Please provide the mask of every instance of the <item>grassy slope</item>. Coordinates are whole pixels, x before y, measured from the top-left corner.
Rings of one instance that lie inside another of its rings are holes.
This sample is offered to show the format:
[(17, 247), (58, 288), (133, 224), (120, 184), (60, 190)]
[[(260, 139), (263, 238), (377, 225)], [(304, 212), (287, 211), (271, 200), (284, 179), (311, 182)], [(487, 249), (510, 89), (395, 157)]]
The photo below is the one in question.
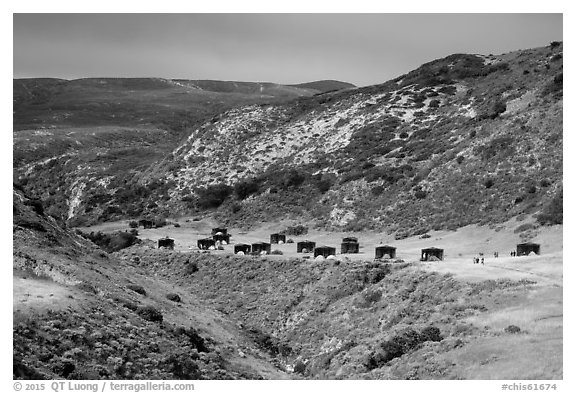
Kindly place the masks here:
[[(384, 228), (406, 234), (423, 233), (432, 229), (453, 229), (472, 224), (500, 223), (520, 215), (532, 216), (544, 210), (562, 191), (562, 46), (513, 52), (491, 57), (456, 55), (435, 61), (385, 84), (304, 99), (291, 104), (262, 107), (246, 107), (226, 113), (214, 122), (204, 124), (157, 168), (156, 175), (174, 179), (176, 186), (168, 203), (174, 211), (187, 215), (199, 205), (194, 203), (201, 198), (194, 188), (216, 183), (237, 184), (240, 180), (254, 178), (259, 184), (255, 193), (246, 199), (228, 197), (217, 212), (217, 218), (231, 225), (248, 224), (287, 218), (313, 220), (319, 227), (351, 230)], [(286, 186), (293, 168), (305, 178), (301, 185)], [(328, 190), (319, 187), (325, 181)]]
[[(258, 350), (254, 342), (223, 315), (207, 307), (203, 302), (169, 281), (146, 276), (136, 264), (110, 256), (79, 237), (60, 228), (57, 223), (34, 211), (34, 205), (18, 191), (14, 193), (14, 323), (13, 327), (14, 353), (14, 377), (29, 379), (53, 379), (57, 378), (80, 379), (239, 379), (283, 378), (284, 374), (268, 362), (268, 355)], [(161, 312), (162, 322), (149, 320), (142, 312), (147, 305)], [(174, 302), (167, 299), (169, 292), (181, 295), (181, 302)], [(141, 286), (147, 293), (139, 294), (128, 286)]]
[[(333, 262), (313, 262), (294, 258), (293, 245), (287, 244), (272, 247), (284, 251), (284, 256), (270, 256), (263, 259), (231, 256), (229, 250), (215, 255), (192, 254), (200, 269), (190, 277), (182, 278), (183, 258), (190, 258), (189, 254), (171, 259), (157, 251), (132, 249), (120, 253), (127, 256), (135, 253), (141, 257), (141, 265), (152, 274), (169, 277), (233, 319), (241, 321), (248, 331), (253, 328), (273, 336), (272, 342), (279, 348), (291, 348), (277, 357), (289, 370), (301, 361), (306, 363), (304, 374), (306, 378), (397, 378), (557, 379), (562, 377), (562, 228), (549, 228), (541, 231), (536, 239), (541, 242), (544, 255), (540, 257), (509, 258), (504, 251), (521, 238), (513, 231), (517, 224), (512, 222), (497, 232), (485, 227), (469, 227), (455, 232), (437, 233), (430, 239), (410, 238), (395, 242), (400, 258), (416, 261), (421, 247), (438, 244), (446, 249), (447, 259), (441, 263), (398, 266), (389, 272), (380, 266), (371, 266), (361, 261), (370, 257), (378, 239), (386, 239), (386, 234), (368, 233), (329, 233), (312, 231), (305, 237), (320, 243), (337, 244), (342, 236), (358, 235), (362, 245), (361, 254), (348, 256), (348, 261), (336, 266)], [(428, 343), (383, 366), (370, 371), (365, 366), (367, 359), (378, 350), (380, 343), (409, 327), (420, 329), (430, 325), (439, 327), (445, 340), (438, 343)], [(183, 251), (199, 237), (207, 233), (214, 223), (182, 222), (182, 227), (140, 231), (143, 238), (156, 239), (164, 233), (177, 239), (176, 247)], [(271, 231), (283, 227), (282, 223), (274, 223), (255, 231), (239, 233), (232, 229), (234, 243), (265, 240)], [(470, 257), (480, 251), (486, 252), (486, 265), (470, 264)], [(518, 335), (503, 332), (508, 325), (520, 326), (522, 333)], [(500, 250), (500, 258), (494, 259), (488, 250)]]
[[(456, 280), (450, 276), (426, 272), (414, 266), (398, 266), (389, 271), (385, 268), (356, 263), (334, 266), (332, 262), (311, 263), (303, 260), (259, 259), (198, 255), (195, 259), (199, 266), (198, 273), (179, 281), (182, 285), (233, 319), (241, 321), (247, 331), (258, 331), (272, 335), (270, 346), (279, 352), (278, 358), (289, 370), (300, 362), (307, 364), (302, 374), (308, 378), (459, 379), (513, 379), (517, 378), (552, 379), (561, 378), (562, 320), (561, 289), (539, 284), (535, 281), (513, 281), (501, 278), (473, 284)], [(369, 358), (379, 351), (380, 344), (409, 328), (420, 330), (431, 325), (440, 328), (443, 339), (440, 343), (426, 343), (401, 357), (371, 371), (366, 366)], [(144, 266), (157, 265), (149, 271), (177, 279), (181, 274), (178, 260), (170, 262), (151, 252), (138, 253)], [(513, 324), (523, 329), (519, 336), (503, 332), (504, 328)], [(521, 354), (524, 362), (534, 364), (527, 370), (512, 361)], [(535, 304), (532, 299), (541, 299)], [(506, 344), (506, 353), (501, 349)]]
[(103, 125), (130, 126), (146, 124), (167, 125), (173, 128), (188, 126), (211, 117), (225, 109), (239, 105), (279, 100), (314, 94), (315, 90), (271, 84), (263, 84), (247, 82), (171, 80), (156, 78), (90, 78), (76, 80), (42, 79), (14, 79), (14, 125), (16, 130), (39, 127), (70, 127)]
[[(316, 94), (316, 90), (272, 84), (243, 82), (168, 80), (153, 78), (93, 78), (68, 81), (57, 79), (14, 79), (14, 178), (26, 186), (29, 193), (42, 199), (53, 216), (68, 219), (81, 214), (91, 216), (93, 221), (109, 218), (119, 210), (113, 203), (108, 210), (104, 205), (117, 188), (133, 182), (137, 175), (163, 158), (178, 144), (188, 128), (202, 123), (226, 109), (240, 105), (267, 102), (277, 102), (305, 95)], [(162, 184), (153, 193), (162, 196)], [(154, 199), (142, 204), (146, 206), (154, 204)], [(68, 177), (62, 178), (61, 173), (67, 173)], [(81, 202), (87, 203), (79, 210)], [(114, 202), (124, 205), (123, 200)]]

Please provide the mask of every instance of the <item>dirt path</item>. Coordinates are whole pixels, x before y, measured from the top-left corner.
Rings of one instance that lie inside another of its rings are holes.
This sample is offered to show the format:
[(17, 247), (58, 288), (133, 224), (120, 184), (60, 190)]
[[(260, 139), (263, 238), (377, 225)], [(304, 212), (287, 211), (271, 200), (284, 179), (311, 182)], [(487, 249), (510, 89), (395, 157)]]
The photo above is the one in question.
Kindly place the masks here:
[(561, 252), (549, 255), (520, 257), (486, 258), (484, 265), (480, 264), (473, 264), (471, 258), (450, 259), (438, 262), (429, 262), (421, 263), (422, 268), (426, 270), (452, 274), (457, 279), (469, 282), (477, 282), (485, 280), (506, 278), (513, 280), (519, 280), (524, 279), (535, 281), (540, 285), (548, 285), (563, 286), (563, 265)]

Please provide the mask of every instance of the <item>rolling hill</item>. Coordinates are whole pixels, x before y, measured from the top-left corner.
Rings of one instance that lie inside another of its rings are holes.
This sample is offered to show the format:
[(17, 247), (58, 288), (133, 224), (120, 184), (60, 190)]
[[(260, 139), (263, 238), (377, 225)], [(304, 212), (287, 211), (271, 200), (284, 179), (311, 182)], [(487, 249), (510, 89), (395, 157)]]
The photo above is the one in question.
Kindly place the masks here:
[[(322, 82), (316, 82), (317, 87), (298, 87), (267, 83), (147, 78), (89, 78), (73, 80), (51, 79), (14, 79), (14, 177), (32, 194), (42, 198), (50, 214), (61, 219), (74, 219), (76, 206), (82, 201), (82, 190), (101, 187), (118, 188), (161, 160), (174, 149), (191, 128), (217, 116), (221, 111), (240, 105), (269, 102), (280, 102), (303, 96), (310, 96), (322, 92)], [(108, 202), (107, 197), (96, 197), (88, 204)], [(67, 173), (71, 176), (62, 177), (57, 173)], [(160, 180), (157, 184), (162, 188), (164, 181)], [(336, 87), (335, 82), (330, 82), (330, 88)], [(350, 86), (341, 82), (339, 86)]]
[(25, 129), (114, 125), (118, 126), (155, 125), (180, 130), (205, 120), (226, 109), (244, 104), (280, 101), (297, 97), (308, 96), (322, 92), (327, 86), (331, 89), (353, 87), (353, 85), (334, 81), (320, 81), (300, 86), (292, 86), (269, 83), (222, 81), (149, 78), (90, 78), (70, 80), (43, 78), (15, 79), (13, 83), (13, 94), (14, 110), (13, 121), (15, 130)]
[[(161, 145), (170, 139), (166, 134), (149, 134), (146, 165), (126, 165), (126, 173), (87, 174), (80, 160), (45, 156), (40, 160), (20, 160), (15, 167), (15, 176), (32, 194), (45, 199), (55, 195), (58, 214), (76, 225), (143, 216), (174, 216), (194, 214), (212, 214), (223, 223), (247, 225), (279, 219), (298, 219), (317, 227), (354, 230), (384, 229), (401, 237), (439, 229), (454, 229), (471, 224), (498, 224), (518, 215), (546, 225), (562, 222), (562, 142), (563, 78), (562, 43), (555, 43), (547, 47), (523, 50), (495, 56), (457, 54), (433, 61), (381, 85), (347, 89), (272, 103), (256, 103), (225, 110), (189, 130), (167, 155)], [(148, 81), (145, 88), (170, 91), (166, 81)], [(232, 85), (205, 81), (201, 89), (226, 90)], [(70, 181), (57, 183), (49, 181), (63, 171), (70, 174)], [(253, 92), (255, 84), (240, 84), (236, 89)], [(20, 149), (15, 149), (16, 161), (21, 157)]]

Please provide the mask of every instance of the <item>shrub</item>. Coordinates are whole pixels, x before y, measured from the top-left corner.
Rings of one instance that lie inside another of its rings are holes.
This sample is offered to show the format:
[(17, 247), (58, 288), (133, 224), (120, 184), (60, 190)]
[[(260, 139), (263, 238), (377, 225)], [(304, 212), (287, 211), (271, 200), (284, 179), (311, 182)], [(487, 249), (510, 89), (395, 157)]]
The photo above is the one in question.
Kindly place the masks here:
[(281, 181), (281, 184), (284, 188), (297, 187), (301, 185), (304, 181), (306, 178), (304, 174), (299, 171), (295, 169), (291, 169), (286, 174), (285, 172), (284, 177)]
[(299, 236), (308, 234), (308, 227), (303, 225), (297, 225), (295, 226), (290, 226), (286, 229), (280, 232), (280, 234), (282, 234), (292, 236)]
[(294, 365), (294, 372), (302, 375), (304, 374), (306, 369), (306, 365), (303, 361), (299, 360), (298, 359)]
[(128, 287), (127, 288), (133, 291), (142, 295), (146, 296), (147, 292), (146, 291), (141, 285), (131, 284), (126, 286)]
[(401, 333), (392, 337), (392, 338), (381, 343), (380, 347), (384, 351), (383, 354), (384, 355), (382, 359), (385, 363), (408, 352), (419, 344), (420, 344), (420, 338), (418, 333), (414, 329), (408, 328)]
[(323, 194), (327, 192), (331, 187), (332, 186), (332, 182), (331, 180), (326, 178), (323, 178), (315, 182), (315, 184), (319, 191)]
[(562, 188), (556, 195), (544, 208), (541, 214), (537, 215), (536, 219), (540, 225), (554, 225), (563, 223), (563, 193)]
[(517, 334), (521, 332), (521, 330), (518, 326), (514, 325), (508, 325), (504, 330), (506, 333)]
[(144, 319), (148, 321), (155, 322), (162, 322), (163, 320), (163, 316), (161, 312), (154, 307), (152, 306), (140, 306), (136, 311), (137, 314)]
[(556, 55), (552, 56), (550, 60), (553, 62), (558, 61), (562, 59), (562, 55), (560, 54), (554, 54)]
[(479, 146), (475, 148), (475, 152), (480, 155), (483, 160), (489, 160), (495, 157), (513, 156), (514, 152), (515, 140), (513, 136), (507, 135), (496, 137), (486, 144)]
[(234, 185), (234, 192), (238, 199), (242, 200), (246, 198), (250, 195), (259, 192), (259, 182), (255, 179), (247, 179)]
[(97, 294), (98, 292), (96, 288), (92, 285), (90, 283), (84, 282), (82, 282), (78, 284), (77, 283), (76, 287), (85, 292), (93, 294)]
[(474, 138), (477, 134), (476, 130), (472, 130), (469, 134), (470, 139), (471, 138)]
[(134, 234), (129, 232), (118, 232), (111, 234), (104, 234), (100, 231), (96, 233), (92, 232), (90, 234), (86, 234), (81, 232), (78, 233), (83, 237), (90, 240), (101, 248), (108, 252), (115, 252), (130, 246), (141, 241)]
[(205, 188), (200, 188), (197, 192), (199, 196), (198, 199), (198, 204), (201, 208), (205, 209), (212, 208), (216, 208), (220, 206), (224, 201), (231, 193), (233, 189), (229, 186), (224, 184), (218, 184), (214, 185), (211, 185)]
[(200, 369), (198, 365), (190, 358), (189, 354), (185, 353), (178, 353), (176, 354), (170, 354), (163, 362), (163, 368), (170, 372), (174, 375), (175, 379), (194, 380), (199, 379), (202, 374)]
[(507, 108), (506, 105), (506, 103), (502, 101), (498, 101), (494, 104), (490, 118), (493, 119), (494, 119), (500, 115), (500, 114), (505, 112)]
[(361, 293), (361, 296), (356, 303), (358, 307), (365, 308), (371, 307), (372, 305), (380, 300), (382, 296), (382, 291), (380, 290), (373, 290), (369, 289)]
[(550, 180), (546, 179), (542, 179), (539, 184), (540, 184), (541, 187), (549, 187), (551, 184)]
[(173, 225), (175, 228), (179, 228), (182, 226), (178, 223), (174, 223)]
[(385, 188), (381, 185), (380, 185), (373, 187), (371, 190), (372, 195), (377, 196), (381, 195), (383, 193), (384, 189)]
[(111, 252), (115, 252), (120, 250), (131, 246), (141, 241), (135, 236), (135, 234), (127, 232), (118, 232), (111, 235), (107, 247), (103, 248), (107, 251)]
[(181, 302), (181, 298), (178, 294), (172, 293), (170, 293), (166, 295), (166, 298), (171, 301), (179, 303)]
[(456, 162), (459, 164), (461, 164), (464, 160), (464, 156), (460, 155), (459, 154), (456, 158)]
[(419, 345), (425, 342), (430, 341), (438, 342), (443, 339), (438, 328), (430, 325), (419, 332), (411, 328), (407, 328), (380, 344), (380, 350), (371, 354), (365, 362), (365, 366), (369, 369), (372, 369), (380, 367), (393, 359), (401, 356), (416, 348)]
[(409, 134), (405, 131), (404, 131), (400, 133), (399, 138), (404, 139), (408, 138)]
[(557, 84), (562, 85), (563, 83), (563, 73), (559, 73), (561, 74), (556, 75), (553, 80), (554, 84)]
[(485, 188), (489, 189), (490, 188), (494, 185), (494, 180), (490, 178), (489, 178), (485, 180), (484, 179), (483, 185), (484, 183)]
[(438, 342), (442, 340), (443, 339), (440, 333), (440, 332), (439, 328), (432, 326), (431, 326), (424, 328), (420, 333), (420, 340), (423, 342), (429, 341)]
[(552, 41), (549, 46), (550, 46), (551, 50), (552, 49), (559, 47), (561, 44), (561, 42), (560, 41)]
[(399, 231), (401, 232), (397, 232), (394, 237), (396, 241), (397, 240), (401, 240), (407, 238), (411, 236), (411, 233), (408, 231)]
[(209, 349), (207, 348), (205, 340), (198, 334), (197, 330), (192, 327), (184, 328), (186, 327), (178, 327), (174, 329), (174, 334), (177, 336), (185, 336), (189, 341), (191, 345), (193, 345), (198, 352), (209, 352)]
[(557, 93), (560, 94), (560, 93), (563, 89), (563, 73), (560, 73), (555, 76), (551, 82), (544, 86), (543, 90), (542, 88), (541, 96), (544, 96), (548, 94), (553, 94)]
[(427, 194), (427, 192), (423, 190), (419, 189), (414, 192), (414, 196), (418, 199), (422, 199), (426, 198)]
[(274, 249), (276, 250), (273, 250), (269, 253), (272, 255), (283, 255), (283, 252), (280, 250)]
[(163, 217), (158, 217), (154, 219), (154, 225), (158, 228), (163, 227), (167, 225), (167, 222), (165, 218)]
[(262, 349), (268, 352), (272, 355), (275, 356), (279, 354), (286, 354), (291, 352), (290, 348), (284, 344), (280, 344), (278, 339), (259, 329), (255, 327), (251, 327), (247, 330), (256, 345)]
[(38, 199), (29, 199), (24, 202), (25, 205), (31, 206), (34, 211), (39, 215), (44, 215), (44, 208), (42, 202)]
[(129, 223), (129, 227), (132, 228), (138, 228), (138, 222), (136, 221), (130, 221)]
[(186, 275), (190, 275), (193, 274), (199, 270), (199, 268), (197, 262), (193, 261), (195, 262), (190, 262), (186, 263), (185, 272)]
[(533, 224), (529, 223), (524, 223), (526, 224), (522, 224), (516, 228), (515, 227), (514, 233), (518, 233), (523, 232), (529, 230), (535, 229), (535, 227)]

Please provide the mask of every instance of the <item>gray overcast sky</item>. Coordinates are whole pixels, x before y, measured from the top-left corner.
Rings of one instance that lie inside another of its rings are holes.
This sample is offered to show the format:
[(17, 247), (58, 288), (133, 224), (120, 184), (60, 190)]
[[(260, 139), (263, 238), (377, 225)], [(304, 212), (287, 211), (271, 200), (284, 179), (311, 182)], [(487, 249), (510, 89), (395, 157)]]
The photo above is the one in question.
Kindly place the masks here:
[(563, 14), (14, 14), (13, 41), (14, 47), (13, 78), (40, 77), (55, 77), (69, 79), (88, 77), (152, 77), (296, 83), (325, 79), (341, 80), (361, 86), (380, 83), (407, 72), (426, 62), (454, 53), (498, 54), (520, 49), (544, 46), (555, 40), (563, 40)]

